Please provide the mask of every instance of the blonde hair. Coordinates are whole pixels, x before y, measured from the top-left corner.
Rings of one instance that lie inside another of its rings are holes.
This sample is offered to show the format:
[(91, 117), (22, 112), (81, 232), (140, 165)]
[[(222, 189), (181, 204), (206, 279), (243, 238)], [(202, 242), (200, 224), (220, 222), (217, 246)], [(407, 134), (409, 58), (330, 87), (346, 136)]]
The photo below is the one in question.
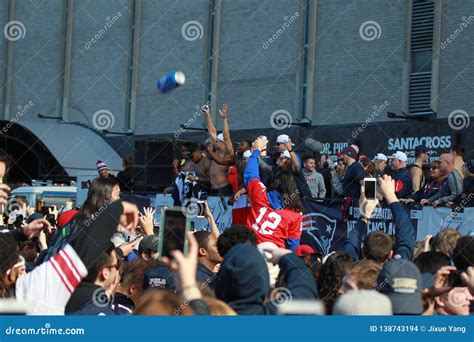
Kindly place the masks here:
[(434, 237), (433, 246), (433, 250), (440, 252), (446, 255), (451, 258), (453, 252), (458, 240), (461, 236), (461, 233), (457, 230), (453, 228), (447, 228), (442, 230)]
[(228, 304), (220, 300), (213, 298), (206, 297), (202, 299), (206, 302), (208, 306), (210, 311), (210, 315), (219, 316), (236, 316), (237, 314)]
[(377, 279), (378, 275), (382, 268), (381, 264), (369, 259), (364, 259), (356, 263), (354, 268), (348, 273), (356, 279), (358, 289), (362, 289), (371, 290), (375, 288), (377, 283)]
[(137, 304), (133, 313), (135, 315), (185, 315), (192, 315), (194, 314), (192, 310), (182, 298), (173, 291), (160, 289), (150, 289), (143, 294)]

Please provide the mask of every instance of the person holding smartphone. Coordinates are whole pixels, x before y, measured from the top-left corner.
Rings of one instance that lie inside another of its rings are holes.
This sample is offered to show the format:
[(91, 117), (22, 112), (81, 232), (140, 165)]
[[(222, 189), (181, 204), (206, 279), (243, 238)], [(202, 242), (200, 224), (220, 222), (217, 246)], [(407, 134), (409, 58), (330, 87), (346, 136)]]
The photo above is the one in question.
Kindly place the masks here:
[[(387, 202), (392, 212), (395, 226), (395, 244), (393, 245), (389, 236), (383, 232), (379, 231), (372, 232), (364, 239), (364, 235), (367, 230), (367, 226), (378, 203), (378, 199), (366, 199), (364, 186), (361, 187), (361, 195), (359, 201), (359, 206), (361, 214), (360, 219), (345, 241), (344, 249), (354, 260), (358, 260), (362, 257), (377, 261), (383, 263), (392, 258), (399, 258), (411, 260), (413, 253), (416, 237), (415, 230), (407, 213), (398, 199), (395, 192), (395, 182), (389, 175), (385, 175), (377, 179), (379, 191)], [(361, 254), (361, 242), (364, 241), (364, 248)], [(371, 238), (378, 234), (376, 239)]]

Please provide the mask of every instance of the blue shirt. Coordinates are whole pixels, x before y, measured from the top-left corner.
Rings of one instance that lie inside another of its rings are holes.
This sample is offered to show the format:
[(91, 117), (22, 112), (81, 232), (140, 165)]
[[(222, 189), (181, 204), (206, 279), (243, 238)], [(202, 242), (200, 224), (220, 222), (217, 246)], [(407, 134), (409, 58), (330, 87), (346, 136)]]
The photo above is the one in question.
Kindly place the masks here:
[(342, 181), (343, 187), (342, 194), (345, 196), (358, 199), (360, 196), (360, 189), (361, 185), (359, 182), (364, 179), (366, 175), (362, 165), (358, 162), (354, 162), (354, 163), (350, 165), (347, 169)]

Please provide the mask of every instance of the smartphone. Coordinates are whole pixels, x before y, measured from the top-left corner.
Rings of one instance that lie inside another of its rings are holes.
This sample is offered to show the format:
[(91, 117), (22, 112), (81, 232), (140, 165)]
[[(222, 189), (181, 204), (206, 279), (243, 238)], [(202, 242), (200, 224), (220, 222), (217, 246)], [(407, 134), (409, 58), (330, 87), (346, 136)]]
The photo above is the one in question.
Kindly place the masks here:
[(164, 256), (171, 258), (171, 251), (176, 250), (180, 250), (185, 256), (188, 254), (189, 244), (187, 234), (190, 230), (191, 226), (191, 222), (189, 217), (183, 211), (181, 207), (165, 207), (162, 212), (159, 232), (158, 259), (161, 261)]
[(201, 200), (197, 200), (196, 203), (196, 217), (199, 218), (204, 218), (205, 216), (205, 201)]
[(364, 187), (365, 197), (369, 200), (375, 200), (377, 199), (376, 178), (364, 178)]

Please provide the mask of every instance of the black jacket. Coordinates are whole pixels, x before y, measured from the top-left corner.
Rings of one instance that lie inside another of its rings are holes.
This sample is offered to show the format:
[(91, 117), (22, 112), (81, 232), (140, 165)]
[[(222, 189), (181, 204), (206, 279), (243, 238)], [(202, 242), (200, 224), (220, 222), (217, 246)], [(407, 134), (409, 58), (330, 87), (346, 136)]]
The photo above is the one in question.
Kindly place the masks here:
[(134, 172), (133, 167), (128, 167), (118, 173), (116, 177), (119, 184), (119, 186), (122, 192), (130, 192), (133, 190), (134, 178)]

